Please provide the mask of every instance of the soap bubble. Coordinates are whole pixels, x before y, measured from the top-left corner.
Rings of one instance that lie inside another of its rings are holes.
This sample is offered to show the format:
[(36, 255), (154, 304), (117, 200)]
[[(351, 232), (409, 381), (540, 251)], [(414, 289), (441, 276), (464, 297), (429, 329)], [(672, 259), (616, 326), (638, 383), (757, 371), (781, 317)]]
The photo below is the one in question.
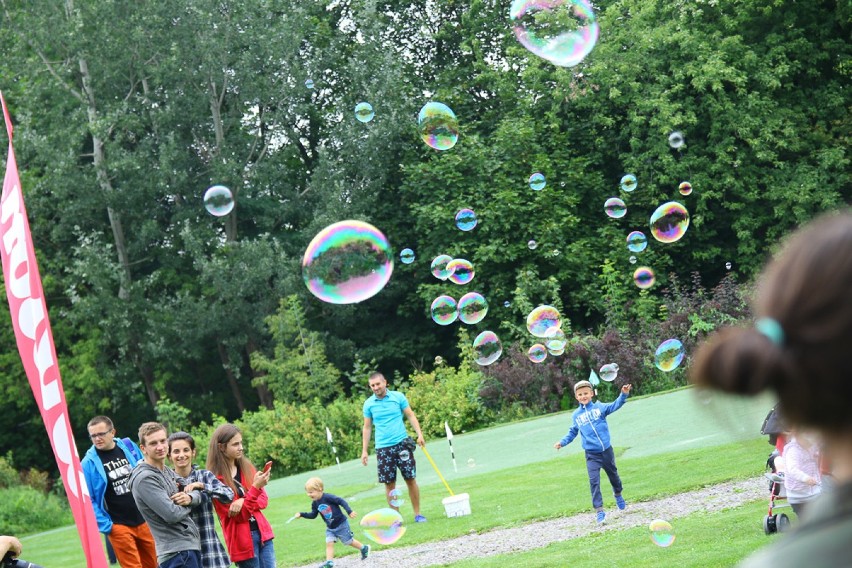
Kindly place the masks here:
[(684, 347), (680, 341), (672, 338), (664, 341), (656, 348), (654, 365), (663, 372), (671, 372), (679, 366), (685, 355)]
[(683, 133), (679, 131), (676, 131), (669, 134), (668, 141), (671, 148), (678, 149), (682, 147), (685, 141)]
[(356, 105), (354, 110), (356, 119), (361, 122), (364, 123), (370, 122), (374, 118), (375, 114), (373, 108), (371, 104), (366, 102), (361, 102)]
[(541, 173), (538, 172), (531, 175), (529, 179), (529, 184), (530, 188), (536, 191), (542, 190), (546, 185), (546, 181), (545, 176)]
[(678, 189), (679, 193), (684, 196), (687, 196), (691, 194), (693, 189), (691, 183), (687, 181), (679, 183)]
[(614, 197), (608, 199), (605, 203), (605, 211), (607, 215), (612, 218), (620, 218), (624, 217), (627, 211), (624, 201), (619, 198)]
[(233, 209), (235, 204), (232, 193), (229, 188), (221, 185), (214, 185), (206, 190), (203, 199), (204, 205), (207, 211), (212, 215), (219, 217), (229, 214)]
[(637, 261), (637, 257), (633, 255), (631, 255), (628, 260), (631, 264), (635, 264)]
[(547, 350), (545, 346), (541, 344), (537, 343), (530, 347), (528, 351), (528, 359), (534, 363), (541, 363), (546, 359), (547, 355)]
[(438, 324), (445, 326), (454, 322), (458, 316), (458, 308), (455, 299), (447, 295), (441, 295), (434, 299), (430, 308), (433, 321)]
[(537, 243), (535, 240), (532, 240), (528, 241), (527, 245), (530, 250), (535, 250), (537, 247)]
[(664, 520), (658, 519), (652, 521), (649, 525), (650, 535), (652, 542), (658, 546), (663, 547), (667, 547), (674, 543), (675, 537), (672, 525)]
[(633, 278), (636, 286), (641, 289), (647, 289), (654, 285), (655, 281), (655, 275), (652, 269), (646, 266), (641, 266), (634, 271)]
[(483, 320), (486, 315), (488, 310), (488, 306), (487, 302), (483, 296), (476, 292), (471, 292), (464, 295), (459, 299), (458, 304), (459, 320), (466, 324), (476, 324)]
[(313, 89), (315, 85), (314, 86), (314, 81), (311, 79), (306, 79), (305, 83), (305, 87), (308, 89)]
[(448, 255), (439, 255), (432, 260), (431, 267), (431, 273), (437, 278), (441, 280), (447, 280), (452, 273), (452, 271), (448, 269), (448, 264), (454, 259)]
[(650, 219), (650, 224), (651, 232), (655, 239), (664, 243), (672, 243), (681, 239), (685, 234), (689, 225), (690, 220), (688, 211), (683, 205), (677, 202), (668, 202), (661, 205), (655, 210)]
[(564, 354), (564, 346), (563, 348), (557, 349), (552, 349), (548, 348), (548, 354), (555, 357), (560, 356)]
[(497, 335), (491, 331), (482, 331), (475, 339), (473, 343), (474, 357), (475, 362), (482, 366), (486, 366), (495, 362), (502, 355), (502, 345)]
[(471, 262), (465, 259), (452, 259), (447, 265), (447, 270), (452, 271), (448, 279), (455, 284), (462, 285), (469, 283), (474, 277), (475, 273), (473, 265)]
[(646, 249), (647, 245), (647, 237), (640, 231), (634, 231), (628, 234), (626, 241), (629, 251), (634, 252), (641, 252)]
[(636, 176), (632, 174), (626, 174), (621, 178), (620, 182), (620, 186), (623, 191), (630, 192), (634, 191), (638, 186)]
[(726, 262), (725, 267), (728, 271), (729, 270), (732, 268), (732, 263), (730, 262)]
[(388, 492), (388, 498), (389, 504), (393, 507), (399, 507), (405, 503), (403, 490), (395, 488)]
[(368, 513), (360, 520), (360, 525), (363, 529), (367, 538), (379, 544), (388, 545), (395, 543), (405, 534), (406, 530), (403, 519), (399, 512), (390, 508), (382, 508)]
[(507, 308), (511, 307), (511, 302), (507, 300), (508, 301), (504, 301), (504, 307)]
[(618, 365), (614, 363), (610, 363), (602, 366), (599, 371), (601, 379), (607, 382), (612, 382), (617, 378), (617, 374), (619, 369)]
[(389, 281), (393, 268), (393, 257), (387, 239), (375, 226), (359, 221), (349, 220), (332, 224), (321, 231), (312, 239), (305, 252), (302, 263), (303, 277), (309, 291), (322, 301), (337, 304), (349, 304), (363, 301), (377, 294)]
[(463, 231), (470, 231), (477, 226), (477, 218), (475, 213), (472, 209), (464, 208), (456, 212), (455, 221), (457, 228)]
[(531, 311), (527, 317), (527, 329), (534, 337), (545, 338), (551, 336), (560, 328), (562, 324), (560, 315), (558, 311), (555, 307), (547, 305), (540, 305)]
[(409, 248), (404, 248), (400, 253), (400, 261), (404, 264), (410, 264), (414, 262), (416, 257), (414, 251)]
[(593, 50), (599, 35), (599, 28), (593, 8), (587, 0), (514, 0), (509, 11), (510, 20), (517, 38), (524, 47), (534, 54), (558, 66), (571, 67), (580, 63)]
[(559, 351), (564, 350), (567, 343), (567, 339), (565, 334), (562, 330), (557, 328), (555, 332), (548, 336), (545, 345), (549, 351)]
[(429, 102), (421, 108), (418, 117), (418, 126), (421, 137), (428, 146), (438, 150), (447, 150), (451, 148), (457, 143), (459, 132), (458, 120), (455, 114), (447, 105), (437, 102)]
[(473, 458), (469, 458), (467, 462), (468, 466), (468, 467), (473, 468), (476, 466), (475, 459)]

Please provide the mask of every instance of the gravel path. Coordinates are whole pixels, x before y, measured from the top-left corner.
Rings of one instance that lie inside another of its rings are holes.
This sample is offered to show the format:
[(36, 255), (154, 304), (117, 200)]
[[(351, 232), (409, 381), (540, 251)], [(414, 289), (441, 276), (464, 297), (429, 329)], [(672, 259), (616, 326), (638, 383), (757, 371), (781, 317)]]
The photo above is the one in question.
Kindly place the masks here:
[[(443, 565), (473, 557), (483, 557), (524, 551), (544, 547), (552, 543), (580, 537), (595, 533), (649, 525), (652, 520), (661, 518), (669, 521), (701, 511), (711, 512), (737, 507), (756, 500), (768, 499), (767, 481), (762, 477), (723, 483), (648, 502), (629, 503), (625, 511), (607, 511), (607, 522), (603, 527), (595, 525), (592, 513), (588, 512), (568, 517), (535, 522), (517, 527), (493, 530), (479, 534), (470, 534), (445, 541), (425, 543), (412, 546), (378, 550), (375, 546), (367, 562), (363, 562), (355, 555), (335, 559), (335, 568), (357, 567), (421, 567)], [(318, 562), (305, 566), (319, 566)]]

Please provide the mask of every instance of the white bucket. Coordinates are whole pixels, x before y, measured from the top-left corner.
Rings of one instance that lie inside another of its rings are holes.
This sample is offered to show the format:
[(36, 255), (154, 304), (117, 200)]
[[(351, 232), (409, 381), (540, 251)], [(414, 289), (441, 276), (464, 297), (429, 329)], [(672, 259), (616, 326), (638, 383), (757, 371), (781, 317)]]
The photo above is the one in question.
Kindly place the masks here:
[(447, 517), (457, 517), (469, 515), (471, 514), (471, 510), (469, 498), (469, 494), (465, 493), (455, 495), (445, 498), (442, 501)]

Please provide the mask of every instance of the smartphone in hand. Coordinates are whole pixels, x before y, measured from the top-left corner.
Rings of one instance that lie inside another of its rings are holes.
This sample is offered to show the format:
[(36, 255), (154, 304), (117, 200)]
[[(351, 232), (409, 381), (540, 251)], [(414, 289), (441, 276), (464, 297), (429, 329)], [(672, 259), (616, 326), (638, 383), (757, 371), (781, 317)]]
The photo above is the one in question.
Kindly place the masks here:
[(273, 462), (271, 461), (267, 461), (263, 469), (263, 473), (268, 473), (271, 468)]

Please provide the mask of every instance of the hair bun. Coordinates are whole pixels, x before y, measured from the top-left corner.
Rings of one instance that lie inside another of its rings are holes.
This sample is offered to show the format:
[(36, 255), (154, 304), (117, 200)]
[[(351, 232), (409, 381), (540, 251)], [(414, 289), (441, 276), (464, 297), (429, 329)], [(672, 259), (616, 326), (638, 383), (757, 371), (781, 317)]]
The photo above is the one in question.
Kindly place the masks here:
[(764, 335), (752, 328), (726, 328), (717, 333), (699, 348), (691, 367), (691, 381), (698, 385), (715, 388), (727, 392), (737, 394), (757, 394), (769, 388), (777, 388), (786, 382), (783, 362), (784, 356), (781, 348)]

